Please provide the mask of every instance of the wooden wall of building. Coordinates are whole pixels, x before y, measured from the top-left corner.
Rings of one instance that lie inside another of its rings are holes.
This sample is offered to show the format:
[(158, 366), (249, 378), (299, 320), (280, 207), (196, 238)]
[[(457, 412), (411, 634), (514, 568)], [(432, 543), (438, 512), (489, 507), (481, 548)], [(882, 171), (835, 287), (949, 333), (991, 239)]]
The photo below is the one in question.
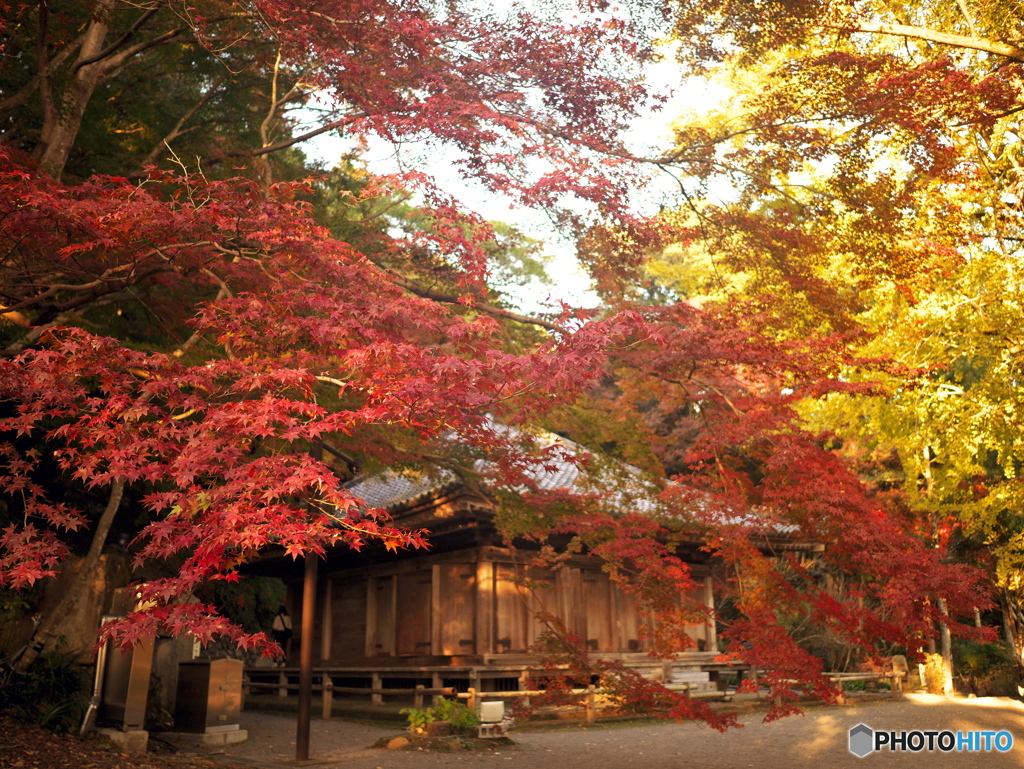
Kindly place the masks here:
[[(505, 655), (522, 657), (546, 627), (543, 616), (557, 617), (571, 631), (582, 637), (590, 651), (605, 654), (626, 654), (646, 651), (636, 599), (624, 592), (593, 559), (578, 557), (556, 571), (519, 564), (507, 549), (485, 547), (422, 557), (324, 576), (318, 589), (321, 614), (317, 623), (317, 663), (339, 665), (403, 665), (476, 664)], [(714, 651), (714, 629), (700, 624), (686, 629), (704, 650)], [(705, 602), (710, 599), (710, 578), (689, 598)], [(293, 598), (292, 606), (299, 607), (302, 602)]]

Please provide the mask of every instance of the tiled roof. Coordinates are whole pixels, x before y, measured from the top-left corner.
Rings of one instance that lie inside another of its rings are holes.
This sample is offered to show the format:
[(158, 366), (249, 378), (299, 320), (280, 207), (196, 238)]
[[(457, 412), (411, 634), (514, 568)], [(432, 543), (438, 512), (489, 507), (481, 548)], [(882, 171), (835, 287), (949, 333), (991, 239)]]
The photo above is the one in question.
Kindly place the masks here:
[(409, 471), (401, 472), (387, 470), (374, 475), (358, 477), (348, 484), (347, 489), (358, 497), (364, 500), (369, 507), (381, 508), (390, 512), (413, 505), (418, 502), (461, 484), (458, 478), (448, 470), (429, 475), (425, 473)]
[[(616, 460), (596, 459), (586, 469), (557, 453), (530, 474), (538, 491), (573, 489), (579, 492), (595, 494), (605, 508), (620, 512), (633, 511), (645, 514), (670, 513), (658, 498), (661, 488), (657, 482), (645, 478), (638, 468)], [(436, 469), (429, 473), (412, 470), (386, 470), (376, 474), (358, 477), (348, 484), (348, 490), (365, 501), (367, 505), (394, 513), (428, 502), (433, 498), (459, 488), (464, 483), (452, 470)], [(550, 433), (543, 433), (535, 436), (538, 447), (549, 447), (557, 443), (565, 454), (575, 456), (589, 454), (585, 448), (573, 442)], [(742, 513), (721, 511), (720, 524), (755, 524), (759, 517), (751, 511)], [(796, 533), (797, 526), (776, 523), (768, 525), (765, 535), (786, 538)], [(486, 460), (477, 460), (472, 467), (477, 472), (486, 470)], [(498, 430), (513, 432), (513, 428), (497, 426)]]
[[(347, 485), (348, 490), (365, 501), (368, 506), (380, 508), (390, 512), (409, 507), (445, 492), (459, 487), (463, 483), (453, 471), (439, 470), (432, 472), (386, 470), (377, 474), (357, 477)], [(572, 488), (582, 474), (578, 466), (562, 457), (556, 457), (546, 462), (546, 467), (530, 473), (538, 490), (549, 491)], [(552, 434), (545, 433), (540, 436), (538, 441), (542, 447), (558, 443), (570, 454), (585, 453), (578, 445)], [(482, 470), (486, 465), (481, 459), (474, 463), (474, 470)]]

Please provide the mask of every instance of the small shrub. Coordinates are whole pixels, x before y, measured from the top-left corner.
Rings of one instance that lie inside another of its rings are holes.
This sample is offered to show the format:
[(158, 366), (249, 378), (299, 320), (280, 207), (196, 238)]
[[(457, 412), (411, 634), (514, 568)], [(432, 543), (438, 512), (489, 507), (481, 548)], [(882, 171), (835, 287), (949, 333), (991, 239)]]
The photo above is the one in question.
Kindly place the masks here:
[(1016, 684), (1018, 677), (1018, 668), (1013, 655), (1004, 645), (997, 643), (981, 643), (964, 640), (958, 640), (954, 646), (954, 668), (961, 688), (978, 696), (1011, 696), (1016, 693)]
[(11, 672), (0, 688), (0, 709), (18, 720), (34, 723), (54, 733), (64, 733), (75, 729), (80, 723), (86, 707), (89, 689), (89, 680), (83, 667), (76, 662), (74, 654), (58, 649), (36, 659), (24, 673)]
[(1014, 655), (1001, 643), (983, 643), (958, 639), (953, 648), (954, 669), (961, 674), (971, 676), (985, 675), (991, 668), (1014, 663)]
[(944, 691), (945, 672), (943, 659), (940, 654), (927, 654), (925, 657), (925, 679), (924, 684), (927, 692), (931, 694), (942, 695)]
[(433, 706), (423, 709), (407, 708), (399, 711), (407, 716), (409, 724), (409, 731), (417, 733), (424, 733), (428, 724), (439, 722), (448, 722), (458, 731), (473, 731), (479, 724), (479, 718), (475, 712), (457, 700), (453, 699), (438, 698)]

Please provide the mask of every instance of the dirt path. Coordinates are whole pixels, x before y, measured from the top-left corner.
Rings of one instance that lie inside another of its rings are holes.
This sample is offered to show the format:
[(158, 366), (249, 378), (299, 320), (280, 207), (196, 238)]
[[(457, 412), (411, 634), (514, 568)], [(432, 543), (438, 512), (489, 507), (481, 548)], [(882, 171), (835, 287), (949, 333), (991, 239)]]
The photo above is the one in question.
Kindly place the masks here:
[[(443, 766), (463, 769), (517, 767), (533, 769), (631, 769), (635, 767), (678, 767), (682, 769), (781, 769), (792, 767), (831, 769), (886, 767), (920, 767), (930, 769), (994, 769), (1024, 766), (1024, 704), (1005, 698), (948, 701), (927, 695), (912, 695), (900, 702), (884, 700), (838, 708), (812, 708), (804, 715), (764, 725), (758, 712), (740, 717), (744, 727), (724, 735), (692, 724), (661, 723), (644, 725), (615, 724), (514, 732), (515, 746), (481, 753), (378, 750), (370, 747), (380, 737), (401, 734), (398, 728), (375, 727), (336, 721), (313, 721), (311, 737), (312, 765), (350, 769), (430, 769)], [(860, 760), (848, 751), (848, 729), (862, 722), (877, 730), (962, 730), (1009, 731), (1015, 743), (1009, 752), (947, 753), (874, 753)], [(228, 755), (261, 766), (294, 765), (294, 719), (255, 713), (244, 713), (241, 726), (249, 730), (249, 742), (229, 748)]]

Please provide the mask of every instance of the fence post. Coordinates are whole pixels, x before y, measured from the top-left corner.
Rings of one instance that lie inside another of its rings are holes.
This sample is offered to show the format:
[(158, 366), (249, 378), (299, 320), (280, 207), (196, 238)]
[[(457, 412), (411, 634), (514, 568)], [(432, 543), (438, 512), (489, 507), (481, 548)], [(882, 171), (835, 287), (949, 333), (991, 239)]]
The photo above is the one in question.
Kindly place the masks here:
[[(382, 688), (382, 679), (379, 672), (373, 672), (371, 675), (371, 688), (375, 690)], [(376, 705), (383, 705), (383, 695), (376, 693), (371, 693), (371, 704)]]
[(592, 684), (588, 686), (588, 692), (586, 698), (586, 720), (588, 724), (593, 724), (596, 720), (596, 691), (595, 686)]
[(421, 684), (416, 684), (416, 691), (414, 695), (414, 708), (417, 710), (423, 710), (423, 690), (425, 687)]
[(467, 705), (470, 710), (475, 710), (476, 706), (476, 701), (477, 693), (475, 687), (469, 687), (467, 691), (468, 695)]
[(282, 687), (278, 689), (278, 697), (284, 698), (288, 696), (288, 692), (287, 688), (288, 680), (287, 675), (282, 671), (279, 675), (279, 679), (278, 683)]
[[(530, 690), (528, 685), (530, 682), (530, 673), (526, 670), (521, 670), (518, 679), (518, 685), (519, 691), (526, 691)], [(531, 708), (531, 699), (527, 696), (523, 696), (521, 700), (523, 707), (527, 709)]]
[(322, 719), (329, 720), (332, 716), (333, 694), (333, 681), (328, 672), (324, 672), (321, 677), (322, 689)]
[(839, 691), (837, 698), (837, 704), (842, 706), (847, 704), (846, 700), (846, 696), (843, 679), (839, 677), (836, 681)]

